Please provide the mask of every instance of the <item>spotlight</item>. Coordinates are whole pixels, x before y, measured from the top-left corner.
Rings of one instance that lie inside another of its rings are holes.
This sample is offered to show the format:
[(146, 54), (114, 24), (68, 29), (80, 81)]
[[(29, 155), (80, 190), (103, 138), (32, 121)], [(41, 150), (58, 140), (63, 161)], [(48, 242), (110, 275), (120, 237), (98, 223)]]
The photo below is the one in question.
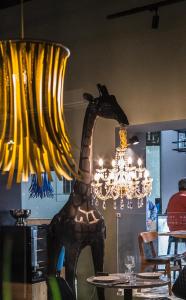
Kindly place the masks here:
[(132, 136), (129, 140), (129, 144), (131, 145), (135, 145), (139, 144), (139, 140), (137, 136)]
[(158, 29), (159, 25), (159, 21), (158, 8), (155, 9), (155, 14), (153, 15), (152, 22), (152, 29)]

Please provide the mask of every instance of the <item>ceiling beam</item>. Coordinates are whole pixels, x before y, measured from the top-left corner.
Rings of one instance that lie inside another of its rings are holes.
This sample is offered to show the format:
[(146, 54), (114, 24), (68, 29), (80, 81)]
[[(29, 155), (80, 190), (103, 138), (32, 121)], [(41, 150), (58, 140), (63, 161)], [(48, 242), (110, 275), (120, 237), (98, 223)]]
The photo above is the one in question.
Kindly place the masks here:
[[(0, 0), (0, 9), (5, 9), (12, 6), (19, 5), (21, 4), (21, 0)], [(30, 0), (23, 0), (23, 2), (32, 1)]]
[(109, 15), (108, 14), (107, 19), (112, 19), (126, 16), (139, 13), (146, 11), (157, 11), (158, 8), (161, 7), (170, 5), (185, 1), (186, 1), (186, 0), (163, 0), (165, 1), (161, 1), (154, 3), (149, 4), (144, 6), (132, 8), (132, 9), (127, 10), (112, 14)]

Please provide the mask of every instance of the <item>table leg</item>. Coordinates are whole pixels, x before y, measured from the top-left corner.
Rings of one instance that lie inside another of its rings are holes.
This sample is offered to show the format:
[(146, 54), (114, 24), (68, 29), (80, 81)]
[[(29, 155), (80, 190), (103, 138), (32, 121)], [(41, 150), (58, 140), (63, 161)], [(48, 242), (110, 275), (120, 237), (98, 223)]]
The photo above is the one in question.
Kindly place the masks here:
[(124, 300), (131, 300), (132, 298), (132, 289), (124, 289)]

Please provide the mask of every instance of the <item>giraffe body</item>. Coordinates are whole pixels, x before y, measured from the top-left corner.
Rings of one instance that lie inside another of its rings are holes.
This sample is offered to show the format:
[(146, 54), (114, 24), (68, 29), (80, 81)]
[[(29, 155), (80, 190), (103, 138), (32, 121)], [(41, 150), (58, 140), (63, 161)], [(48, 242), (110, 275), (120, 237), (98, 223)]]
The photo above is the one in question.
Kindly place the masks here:
[[(86, 111), (84, 120), (81, 144), (80, 158), (79, 165), (79, 169), (83, 178), (81, 182), (76, 179), (73, 190), (66, 204), (53, 218), (49, 226), (49, 242), (48, 246), (49, 254), (49, 275), (55, 275), (58, 257), (63, 245), (65, 248), (65, 267), (66, 279), (75, 294), (75, 277), (78, 258), (80, 253), (83, 248), (89, 245), (91, 248), (95, 272), (103, 272), (104, 250), (104, 241), (106, 234), (106, 229), (103, 216), (98, 210), (92, 202), (92, 198), (90, 188), (91, 175), (90, 160), (90, 153), (92, 145), (92, 137), (95, 121), (97, 117), (109, 118), (117, 120), (121, 124), (128, 125), (128, 120), (125, 114), (117, 102), (115, 97), (109, 94), (105, 86), (98, 85), (100, 96), (96, 98), (89, 94), (84, 94), (84, 98), (89, 101)], [(100, 288), (97, 288), (99, 300), (104, 300), (104, 290)]]

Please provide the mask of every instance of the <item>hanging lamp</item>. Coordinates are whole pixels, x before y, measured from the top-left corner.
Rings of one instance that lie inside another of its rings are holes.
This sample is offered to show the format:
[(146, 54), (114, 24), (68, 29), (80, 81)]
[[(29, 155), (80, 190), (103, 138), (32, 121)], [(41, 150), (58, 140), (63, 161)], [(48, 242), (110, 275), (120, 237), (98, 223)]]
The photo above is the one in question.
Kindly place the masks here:
[(16, 169), (17, 171), (16, 182), (27, 181), (31, 174), (37, 174), (38, 182), (40, 186), (42, 183), (42, 174), (46, 171), (49, 181), (52, 181), (51, 170), (54, 170), (59, 180), (61, 180), (63, 176), (70, 181), (71, 177), (69, 174), (77, 176), (75, 169), (75, 162), (72, 155), (71, 146), (66, 131), (64, 122), (63, 99), (63, 88), (66, 63), (71, 52), (65, 47), (56, 43), (43, 41), (25, 40), (24, 37), (23, 14), (23, 1), (21, 1), (21, 40), (14, 40), (0, 41), (0, 146), (0, 168), (3, 174), (8, 172), (8, 178), (7, 187), (10, 189), (14, 175)]
[(142, 166), (142, 160), (138, 157), (137, 166), (133, 163), (131, 157), (128, 157), (128, 151), (127, 132), (126, 128), (120, 128), (119, 133), (120, 145), (116, 149), (115, 158), (112, 162), (112, 167), (109, 169), (105, 168), (102, 159), (99, 160), (99, 168), (96, 169), (93, 180), (91, 184), (93, 197), (95, 200), (95, 204), (99, 206), (99, 199), (103, 203), (102, 207), (106, 210), (106, 200), (113, 200), (114, 204), (112, 208), (117, 209), (117, 205), (116, 200), (120, 199), (120, 209), (124, 209), (124, 203), (126, 199), (128, 209), (129, 208), (132, 209), (135, 201), (137, 200), (137, 207), (140, 208), (143, 206), (143, 200), (145, 197), (150, 195), (152, 188), (152, 182), (153, 180), (150, 176), (149, 172), (146, 168)]

